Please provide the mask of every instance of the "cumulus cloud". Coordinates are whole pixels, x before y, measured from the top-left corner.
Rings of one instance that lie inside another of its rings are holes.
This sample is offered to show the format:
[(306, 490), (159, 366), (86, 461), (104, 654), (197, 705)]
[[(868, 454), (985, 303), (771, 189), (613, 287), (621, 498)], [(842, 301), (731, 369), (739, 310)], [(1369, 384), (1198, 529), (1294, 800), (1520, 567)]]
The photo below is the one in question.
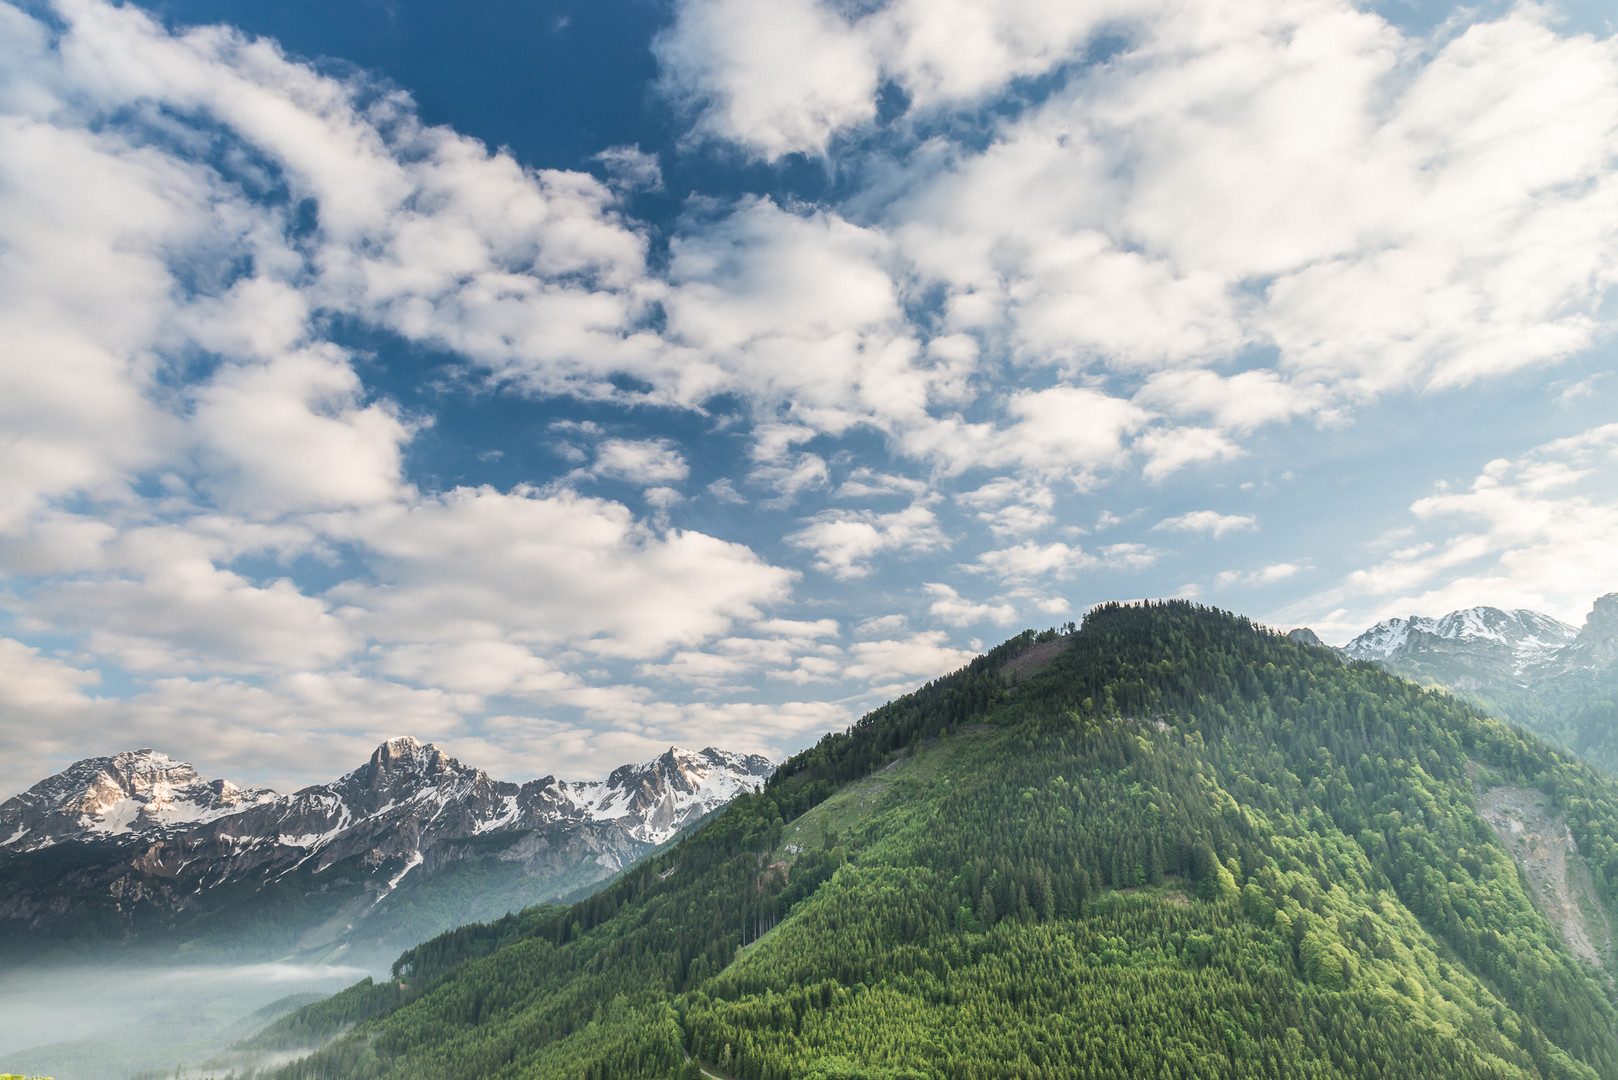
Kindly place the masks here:
[(653, 45), (662, 65), (665, 91), (696, 116), (696, 133), (731, 140), (769, 161), (791, 153), (823, 154), (838, 133), (873, 122), (883, 81), (894, 81), (917, 109), (970, 100), (1000, 88), (1011, 78), (1039, 74), (1071, 56), (1097, 26), (1131, 11), (1128, 5), (1100, 0), (1083, 3), (1055, 3), (1044, 0), (993, 3), (986, 0), (904, 1), (854, 8), (811, 0), (787, 0), (765, 10), (738, 0), (680, 0), (672, 24)]
[(875, 117), (879, 69), (865, 41), (836, 10), (810, 0), (784, 0), (767, 8), (740, 0), (690, 0), (678, 6), (675, 21), (652, 45), (662, 67), (664, 91), (696, 117), (695, 133), (735, 140), (769, 160), (794, 152), (822, 153), (835, 132)]
[(679, 449), (667, 439), (635, 440), (615, 438), (605, 440), (597, 447), (594, 474), (648, 486), (682, 482), (689, 475), (689, 467)]
[(1228, 533), (1257, 529), (1256, 517), (1249, 515), (1225, 514), (1211, 510), (1197, 510), (1165, 519), (1153, 526), (1154, 531), (1167, 530), (1209, 534), (1218, 540)]
[[(1227, 431), (1360, 400), (1389, 390), (1453, 385), (1569, 354), (1592, 341), (1618, 235), (1610, 162), (1618, 139), (1618, 67), (1611, 42), (1557, 35), (1540, 10), (1525, 7), (1432, 43), (1429, 57), (1374, 13), (1320, 0), (1292, 6), (1196, 5), (1142, 9), (1131, 47), (1001, 128), (983, 153), (956, 155), (942, 171), (926, 163), (913, 193), (893, 210), (894, 225), (920, 272), (946, 283), (951, 327), (993, 334), (1018, 356), (1059, 367), (1087, 364), (1150, 375), (1139, 401), (1183, 413), (1212, 415)], [(1197, 367), (1257, 345), (1278, 349), (1279, 367), (1223, 376)]]
[(933, 679), (962, 667), (974, 658), (976, 652), (951, 646), (944, 631), (924, 631), (905, 637), (856, 642), (850, 649), (850, 659), (845, 671), (848, 678), (868, 682), (881, 692), (912, 688), (915, 682)]
[(634, 518), (624, 505), (564, 490), (547, 496), (525, 488), (506, 493), (485, 488), (455, 490), (438, 497), (357, 512), (326, 523), (332, 534), (364, 543), (375, 556), (376, 580), (346, 582), (332, 590), (331, 596), (366, 613), (355, 620), (380, 641), (430, 642), (458, 636), (474, 639), (504, 637), (533, 645), (569, 644), (608, 656), (649, 657), (671, 647), (698, 643), (726, 631), (735, 620), (758, 618), (766, 605), (786, 597), (794, 574), (768, 564), (744, 546), (676, 528), (661, 532)]
[(1030, 483), (1011, 477), (1003, 477), (969, 491), (959, 493), (956, 497), (962, 504), (977, 509), (976, 517), (987, 526), (996, 537), (1030, 535), (1054, 523), (1055, 498), (1049, 486), (1037, 483)]
[(965, 599), (950, 585), (939, 583), (924, 584), (924, 591), (933, 598), (928, 609), (931, 615), (952, 626), (963, 626), (981, 622), (988, 622), (1000, 625), (1010, 625), (1017, 620), (1017, 608), (1009, 603), (978, 603)]
[(363, 403), (363, 388), (347, 357), (329, 344), (282, 353), (267, 362), (225, 368), (197, 392), (191, 428), (201, 453), (215, 460), (201, 484), (223, 504), (255, 514), (273, 515), (300, 510), (324, 510), (382, 502), (399, 495), (401, 487), (401, 448), (412, 431), (388, 402)]
[(969, 422), (957, 417), (916, 427), (904, 433), (902, 443), (912, 453), (938, 461), (951, 474), (975, 468), (1017, 467), (1037, 476), (1069, 476), (1087, 484), (1101, 471), (1120, 466), (1128, 459), (1126, 437), (1144, 427), (1150, 415), (1129, 402), (1091, 388), (1062, 386), (1013, 393), (1005, 402), (1006, 423)]
[(1025, 583), (1047, 577), (1062, 581), (1083, 570), (1110, 569), (1142, 569), (1154, 564), (1158, 553), (1138, 543), (1117, 543), (1103, 546), (1092, 552), (1060, 542), (1040, 545), (1030, 540), (1021, 544), (983, 553), (975, 563), (965, 569), (987, 573), (1004, 582)]
[(784, 410), (788, 422), (765, 425), (767, 431), (792, 429), (839, 434), (867, 422), (886, 429), (924, 422), (934, 383), (951, 375), (950, 364), (925, 358), (901, 304), (890, 239), (879, 230), (861, 227), (826, 209), (789, 211), (764, 198), (748, 197), (717, 215), (697, 213), (670, 243), (669, 290), (662, 299), (667, 335), (683, 363), (680, 393), (685, 401), (742, 388), (756, 402)]
[(783, 625), (787, 620), (769, 620), (757, 628), (768, 631), (772, 623), (782, 632), (772, 636), (723, 638), (700, 650), (680, 650), (663, 663), (640, 665), (642, 675), (712, 688), (740, 688), (758, 677), (798, 684), (836, 682), (842, 675), (842, 650), (834, 644), (817, 640), (824, 635), (836, 633), (834, 620), (830, 629), (809, 624)]
[(88, 692), (101, 680), (97, 671), (81, 669), (48, 656), (39, 649), (12, 639), (0, 637), (0, 716), (0, 793), (24, 789), (46, 773), (51, 762), (75, 751), (94, 714), (95, 702)]
[(897, 551), (912, 554), (930, 551), (947, 545), (946, 535), (939, 527), (935, 513), (925, 502), (917, 502), (902, 510), (884, 514), (865, 511), (829, 510), (815, 516), (802, 528), (786, 537), (789, 543), (813, 552), (815, 568), (842, 579), (862, 578), (872, 572), (871, 559), (884, 552)]

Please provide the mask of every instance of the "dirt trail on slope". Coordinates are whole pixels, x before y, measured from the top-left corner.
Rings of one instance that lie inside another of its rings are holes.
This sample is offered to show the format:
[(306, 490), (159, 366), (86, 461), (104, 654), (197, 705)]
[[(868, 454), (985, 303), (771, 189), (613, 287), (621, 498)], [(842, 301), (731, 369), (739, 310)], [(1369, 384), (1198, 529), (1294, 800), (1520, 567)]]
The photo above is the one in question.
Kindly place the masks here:
[(1528, 878), (1538, 905), (1560, 932), (1573, 954), (1605, 971), (1613, 937), (1611, 924), (1598, 898), (1588, 868), (1577, 852), (1575, 841), (1562, 816), (1551, 816), (1545, 809), (1547, 798), (1542, 792), (1503, 785), (1478, 794), (1479, 809)]

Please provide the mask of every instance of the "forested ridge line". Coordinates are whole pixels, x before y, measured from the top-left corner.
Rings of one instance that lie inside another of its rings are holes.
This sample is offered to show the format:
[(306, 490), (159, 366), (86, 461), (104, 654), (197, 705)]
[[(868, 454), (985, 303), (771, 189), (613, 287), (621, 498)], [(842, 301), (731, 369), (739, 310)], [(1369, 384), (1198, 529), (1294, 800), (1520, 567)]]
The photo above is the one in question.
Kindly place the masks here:
[(1039, 635), (1025, 634), (795, 756), (760, 791), (743, 796), (709, 825), (578, 905), (540, 908), (442, 936), (402, 955), (392, 983), (360, 986), (286, 1021), (267, 1038), (313, 1037), (354, 1021), (352, 1032), (280, 1073), (287, 1077), (616, 1077), (696, 1075), (685, 1052), (739, 1077), (1340, 1076), (1618, 1077), (1613, 990), (1605, 975), (1578, 962), (1530, 899), (1516, 867), (1477, 812), (1473, 781), (1535, 787), (1564, 814), (1609, 910), (1618, 885), (1618, 794), (1611, 780), (1449, 697), (1292, 642), (1221, 611), (1177, 603), (1097, 608), (1056, 658), (1014, 687), (999, 672)]

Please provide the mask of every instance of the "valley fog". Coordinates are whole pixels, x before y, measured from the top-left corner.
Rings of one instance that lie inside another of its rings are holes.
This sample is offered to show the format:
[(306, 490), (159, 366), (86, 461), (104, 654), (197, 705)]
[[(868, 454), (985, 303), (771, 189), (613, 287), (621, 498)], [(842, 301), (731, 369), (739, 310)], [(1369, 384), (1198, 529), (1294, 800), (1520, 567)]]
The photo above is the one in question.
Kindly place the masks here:
[(148, 956), (100, 964), (18, 965), (0, 978), (0, 1071), (50, 1075), (60, 1080), (118, 1080), (150, 1069), (171, 1072), (179, 1064), (194, 1065), (295, 1007), (367, 977), (384, 974), (350, 966), (262, 963), (238, 965), (164, 964), (160, 958)]

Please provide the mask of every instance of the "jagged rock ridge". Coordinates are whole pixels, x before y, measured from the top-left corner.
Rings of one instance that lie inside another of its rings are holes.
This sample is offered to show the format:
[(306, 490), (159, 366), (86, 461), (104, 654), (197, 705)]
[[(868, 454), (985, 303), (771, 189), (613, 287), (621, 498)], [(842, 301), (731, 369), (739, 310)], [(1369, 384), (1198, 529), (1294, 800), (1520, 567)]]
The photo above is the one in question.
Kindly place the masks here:
[(653, 760), (616, 768), (605, 781), (570, 782), (549, 776), (519, 784), (496, 780), (429, 744), (405, 736), (382, 743), (363, 766), (332, 782), (285, 795), (202, 778), (191, 766), (149, 749), (81, 761), (0, 805), (0, 933), (48, 934), (110, 911), (135, 934), (143, 920), (171, 928), (199, 917), (218, 917), (223, 903), (252, 907), (255, 898), (291, 888), (319, 901), (295, 931), (294, 951), (336, 947), (398, 890), (475, 868), (481, 887), (465, 906), (446, 909), (436, 924), (398, 931), (407, 942), (447, 920), (482, 918), (593, 884), (616, 872), (774, 771), (769, 759), (709, 748), (697, 752), (673, 747)]

